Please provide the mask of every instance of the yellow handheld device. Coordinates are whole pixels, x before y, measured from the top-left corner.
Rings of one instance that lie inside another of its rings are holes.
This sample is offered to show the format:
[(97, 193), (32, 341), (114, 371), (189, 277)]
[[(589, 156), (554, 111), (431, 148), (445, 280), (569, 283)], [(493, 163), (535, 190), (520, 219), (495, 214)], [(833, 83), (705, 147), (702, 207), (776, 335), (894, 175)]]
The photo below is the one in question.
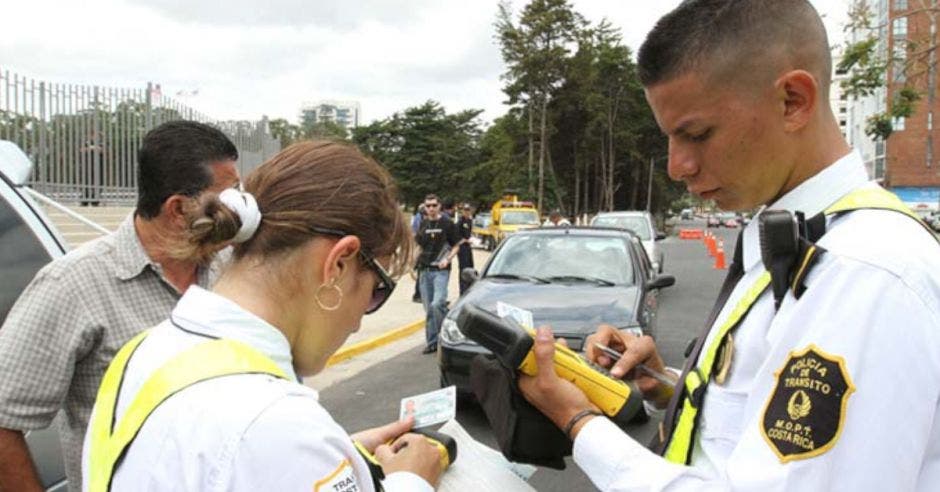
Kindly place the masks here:
[[(590, 401), (615, 422), (624, 424), (630, 421), (642, 408), (642, 399), (637, 390), (628, 383), (610, 376), (606, 369), (590, 362), (566, 346), (556, 343), (553, 362), (556, 373), (559, 377), (570, 381), (582, 390)], [(465, 335), (489, 350), (507, 367), (516, 368), (523, 373), (533, 376), (538, 373), (533, 349), (535, 330), (523, 327), (510, 317), (501, 318), (476, 306), (465, 305), (458, 317), (458, 324)]]
[[(408, 432), (422, 435), (431, 444), (439, 451), (441, 469), (446, 470), (456, 460), (457, 454), (457, 443), (452, 437), (444, 433), (423, 429), (413, 429)], [(358, 441), (353, 441), (357, 451), (368, 461), (372, 475), (377, 475), (379, 480), (384, 479), (384, 474), (378, 461), (374, 455), (370, 452)], [(395, 441), (391, 440), (387, 444), (391, 444)]]
[(441, 455), (441, 468), (445, 469), (454, 462), (457, 456), (457, 445), (455, 440), (449, 435), (439, 432), (423, 429), (414, 429), (410, 432), (423, 435), (429, 442), (437, 448)]

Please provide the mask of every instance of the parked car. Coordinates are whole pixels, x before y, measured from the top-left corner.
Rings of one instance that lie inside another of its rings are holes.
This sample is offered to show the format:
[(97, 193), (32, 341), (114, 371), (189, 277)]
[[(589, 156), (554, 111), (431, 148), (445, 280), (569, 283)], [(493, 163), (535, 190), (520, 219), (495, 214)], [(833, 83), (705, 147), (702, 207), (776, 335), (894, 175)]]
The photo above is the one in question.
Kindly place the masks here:
[(488, 351), (463, 335), (457, 319), (463, 305), (472, 304), (495, 314), (498, 301), (531, 311), (536, 325), (551, 325), (556, 336), (565, 338), (572, 350), (582, 351), (585, 338), (596, 331), (598, 324), (605, 323), (640, 334), (655, 335), (658, 304), (657, 295), (660, 289), (675, 284), (674, 276), (657, 274), (649, 261), (638, 236), (628, 230), (590, 227), (573, 227), (564, 229), (550, 228), (520, 231), (506, 239), (494, 253), (480, 274), (469, 268), (460, 274), (474, 282), (469, 290), (456, 302), (443, 321), (439, 347), (440, 380), (442, 387), (454, 384), (463, 396), (469, 395), (469, 368), (473, 358)]
[(722, 212), (709, 215), (706, 220), (706, 226), (710, 228), (714, 227), (715, 228), (725, 227), (730, 228), (737, 228), (741, 226), (743, 221), (739, 215), (731, 212)]
[(492, 250), (506, 238), (518, 231), (539, 227), (541, 223), (538, 210), (533, 202), (521, 200), (514, 192), (506, 192), (501, 199), (496, 201), (491, 208), (490, 216), (491, 220), (489, 227), (491, 237), (489, 250)]
[(480, 212), (474, 217), (472, 225), (471, 238), (475, 240), (472, 242), (477, 244), (481, 247), (488, 251), (495, 249), (496, 241), (490, 229), (491, 221), (491, 214), (488, 212)]
[[(30, 174), (32, 166), (26, 155), (12, 142), (0, 140), (0, 279), (0, 325), (5, 319), (11, 307), (38, 270), (53, 259), (63, 255), (67, 249), (66, 244), (43, 211), (23, 188)], [(53, 425), (45, 430), (27, 432), (26, 439), (42, 483), (48, 490), (63, 491), (68, 489), (57, 426)]]
[(639, 237), (655, 271), (662, 273), (664, 268), (664, 254), (661, 249), (657, 247), (656, 242), (665, 238), (665, 234), (657, 232), (654, 226), (653, 218), (649, 212), (641, 211), (622, 211), (618, 212), (603, 212), (596, 215), (591, 221), (591, 225), (597, 227), (611, 227), (624, 229), (632, 231)]

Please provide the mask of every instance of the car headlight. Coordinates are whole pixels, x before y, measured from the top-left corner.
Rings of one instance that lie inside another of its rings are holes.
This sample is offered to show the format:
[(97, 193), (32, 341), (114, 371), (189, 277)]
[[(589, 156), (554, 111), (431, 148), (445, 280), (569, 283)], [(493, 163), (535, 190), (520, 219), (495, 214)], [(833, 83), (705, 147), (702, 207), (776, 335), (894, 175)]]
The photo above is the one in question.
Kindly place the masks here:
[(443, 321), (441, 329), (441, 336), (446, 342), (454, 344), (463, 342), (467, 340), (466, 336), (460, 331), (455, 320), (446, 318)]

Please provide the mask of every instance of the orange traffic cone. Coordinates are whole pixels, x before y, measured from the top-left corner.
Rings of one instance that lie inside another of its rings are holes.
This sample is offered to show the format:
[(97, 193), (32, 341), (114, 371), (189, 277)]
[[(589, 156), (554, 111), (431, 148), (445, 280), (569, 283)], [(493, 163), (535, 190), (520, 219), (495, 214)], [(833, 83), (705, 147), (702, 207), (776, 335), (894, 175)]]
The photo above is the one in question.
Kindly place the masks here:
[(707, 238), (706, 245), (707, 249), (710, 256), (715, 257), (717, 250), (715, 236), (711, 234)]
[(715, 260), (714, 269), (726, 269), (725, 256), (724, 252), (723, 247), (719, 246), (717, 249), (715, 256)]

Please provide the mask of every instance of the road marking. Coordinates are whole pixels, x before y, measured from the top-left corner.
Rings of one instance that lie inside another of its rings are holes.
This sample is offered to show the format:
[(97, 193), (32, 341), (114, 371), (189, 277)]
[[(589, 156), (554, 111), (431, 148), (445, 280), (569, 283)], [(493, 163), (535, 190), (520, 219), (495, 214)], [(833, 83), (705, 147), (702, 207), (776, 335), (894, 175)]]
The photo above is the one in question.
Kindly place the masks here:
[(420, 320), (401, 327), (393, 329), (381, 335), (342, 348), (329, 358), (326, 365), (328, 367), (395, 341), (408, 336), (424, 328), (425, 320)]

